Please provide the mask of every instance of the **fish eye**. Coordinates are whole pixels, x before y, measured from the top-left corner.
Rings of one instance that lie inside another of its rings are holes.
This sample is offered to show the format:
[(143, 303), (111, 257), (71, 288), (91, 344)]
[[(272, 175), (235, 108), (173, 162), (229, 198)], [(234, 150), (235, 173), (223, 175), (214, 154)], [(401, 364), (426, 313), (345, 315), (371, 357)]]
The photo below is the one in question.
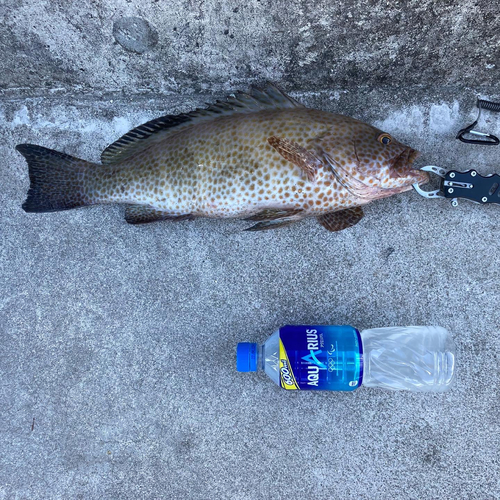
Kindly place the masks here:
[(378, 137), (378, 141), (383, 144), (386, 145), (390, 144), (392, 140), (392, 138), (389, 134), (385, 133), (383, 133)]

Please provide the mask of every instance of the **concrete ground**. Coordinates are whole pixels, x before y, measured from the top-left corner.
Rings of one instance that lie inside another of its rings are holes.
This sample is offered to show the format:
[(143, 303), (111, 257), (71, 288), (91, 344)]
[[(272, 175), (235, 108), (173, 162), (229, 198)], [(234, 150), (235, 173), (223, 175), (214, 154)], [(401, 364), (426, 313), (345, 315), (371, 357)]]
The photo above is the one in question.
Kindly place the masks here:
[[(405, 2), (405, 9), (380, 1), (326, 2), (169, 2), (56, 2), (3, 1), (0, 113), (1, 155), (0, 232), (0, 499), (286, 499), (500, 499), (500, 333), (499, 206), (424, 200), (413, 191), (371, 204), (360, 224), (339, 233), (329, 233), (312, 219), (274, 232), (248, 233), (244, 222), (203, 220), (132, 227), (124, 222), (122, 207), (100, 207), (49, 214), (25, 214), (21, 208), (29, 184), (25, 162), (13, 146), (30, 141), (97, 162), (103, 148), (131, 128), (159, 115), (188, 111), (256, 81), (273, 80), (308, 106), (344, 113), (374, 124), (423, 152), (420, 163), (483, 173), (500, 172), (500, 147), (466, 146), (453, 138), (459, 128), (475, 119), (475, 95), (498, 101), (498, 16), (489, 2)], [(353, 393), (285, 393), (263, 376), (235, 372), (235, 347), (239, 341), (264, 341), (279, 325), (349, 323), (361, 329), (388, 325), (435, 324), (451, 330), (457, 345), (457, 383), (448, 394), (427, 395), (362, 388)], [(500, 135), (500, 115), (485, 113), (478, 127)]]

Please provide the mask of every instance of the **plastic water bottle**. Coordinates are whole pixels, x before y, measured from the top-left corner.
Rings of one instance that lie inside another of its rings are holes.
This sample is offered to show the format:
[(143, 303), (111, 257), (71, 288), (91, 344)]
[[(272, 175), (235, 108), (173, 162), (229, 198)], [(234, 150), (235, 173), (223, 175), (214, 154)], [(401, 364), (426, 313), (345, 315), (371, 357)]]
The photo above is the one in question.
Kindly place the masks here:
[(352, 391), (362, 386), (421, 392), (444, 392), (452, 385), (455, 369), (455, 352), (452, 339), (444, 328), (427, 326), (393, 327), (364, 330), (360, 332), (352, 326), (305, 326), (284, 326), (277, 331), (261, 346), (255, 343), (239, 343), (237, 349), (237, 370), (241, 372), (254, 372), (262, 369), (278, 385), (287, 390), (315, 390)]

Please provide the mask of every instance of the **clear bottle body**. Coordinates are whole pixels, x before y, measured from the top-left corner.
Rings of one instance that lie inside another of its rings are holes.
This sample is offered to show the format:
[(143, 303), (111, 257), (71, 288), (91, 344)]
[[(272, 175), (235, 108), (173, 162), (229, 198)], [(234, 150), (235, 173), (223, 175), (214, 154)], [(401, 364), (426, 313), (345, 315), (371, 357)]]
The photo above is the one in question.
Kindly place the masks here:
[[(364, 330), (360, 333), (356, 331), (362, 347), (359, 353), (359, 360), (356, 352), (348, 351), (351, 358), (346, 357), (347, 351), (335, 350), (331, 342), (325, 343), (323, 350), (328, 350), (328, 361), (323, 370), (337, 370), (335, 377), (349, 365), (349, 358), (359, 361), (361, 371), (359, 384), (354, 381), (348, 382), (349, 390), (354, 390), (362, 384), (368, 387), (376, 387), (394, 390), (408, 390), (416, 392), (443, 392), (450, 388), (454, 380), (455, 370), (455, 355), (453, 342), (447, 331), (442, 327), (419, 326), (410, 327), (391, 327)], [(251, 369), (246, 369), (246, 350), (243, 357), (245, 361), (243, 371), (251, 371), (264, 370), (274, 383), (284, 388), (283, 383), (283, 370), (289, 369), (297, 374), (297, 370), (306, 369), (311, 370), (311, 361), (321, 365), (317, 358), (322, 350), (310, 351), (314, 356), (301, 357), (300, 366), (294, 365), (294, 369), (280, 358), (280, 329), (261, 345), (244, 343), (248, 346), (254, 346), (256, 361)], [(345, 326), (333, 327), (306, 326), (297, 328), (303, 328), (304, 332), (317, 331), (320, 336), (322, 329), (327, 329), (330, 336), (335, 328), (346, 330)], [(302, 388), (321, 389), (330, 387), (317, 385), (312, 387), (302, 386)], [(328, 374), (317, 368), (317, 372), (328, 378)], [(337, 361), (342, 358), (343, 363)], [(283, 344), (281, 353), (283, 357)]]
[(415, 326), (411, 327), (402, 327), (380, 328), (361, 331), (364, 371), (362, 384), (368, 387), (379, 387), (396, 390), (410, 390), (416, 392), (444, 392), (453, 384), (455, 369), (455, 355), (453, 342), (445, 328), (428, 326)]

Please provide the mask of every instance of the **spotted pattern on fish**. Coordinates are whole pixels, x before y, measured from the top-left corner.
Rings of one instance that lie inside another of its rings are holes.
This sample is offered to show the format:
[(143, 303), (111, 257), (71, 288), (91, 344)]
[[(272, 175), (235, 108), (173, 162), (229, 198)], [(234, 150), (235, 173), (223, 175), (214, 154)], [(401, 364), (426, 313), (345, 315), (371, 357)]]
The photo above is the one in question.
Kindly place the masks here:
[[(363, 205), (373, 200), (408, 190), (414, 182), (426, 182), (427, 174), (412, 169), (411, 164), (417, 152), (393, 139), (388, 146), (379, 140), (383, 132), (367, 124), (346, 116), (305, 108), (278, 91), (274, 86), (253, 95), (245, 94), (231, 98), (232, 106), (222, 102), (213, 106), (216, 111), (198, 110), (177, 120), (178, 125), (163, 131), (159, 119), (138, 128), (138, 133), (131, 132), (108, 148), (103, 154), (104, 165), (95, 165), (77, 159), (80, 171), (79, 192), (83, 204), (122, 203), (145, 207), (142, 211), (130, 211), (127, 220), (138, 223), (178, 217), (249, 218), (265, 213), (276, 214), (268, 220), (278, 220), (264, 227), (279, 225), (278, 213), (283, 212), (283, 221), (288, 223), (306, 217), (322, 215)], [(36, 204), (29, 202), (38, 188), (32, 183), (24, 209), (30, 211), (44, 211), (43, 203)], [(31, 171), (37, 171), (40, 167), (24, 145), (20, 150), (27, 158)]]

